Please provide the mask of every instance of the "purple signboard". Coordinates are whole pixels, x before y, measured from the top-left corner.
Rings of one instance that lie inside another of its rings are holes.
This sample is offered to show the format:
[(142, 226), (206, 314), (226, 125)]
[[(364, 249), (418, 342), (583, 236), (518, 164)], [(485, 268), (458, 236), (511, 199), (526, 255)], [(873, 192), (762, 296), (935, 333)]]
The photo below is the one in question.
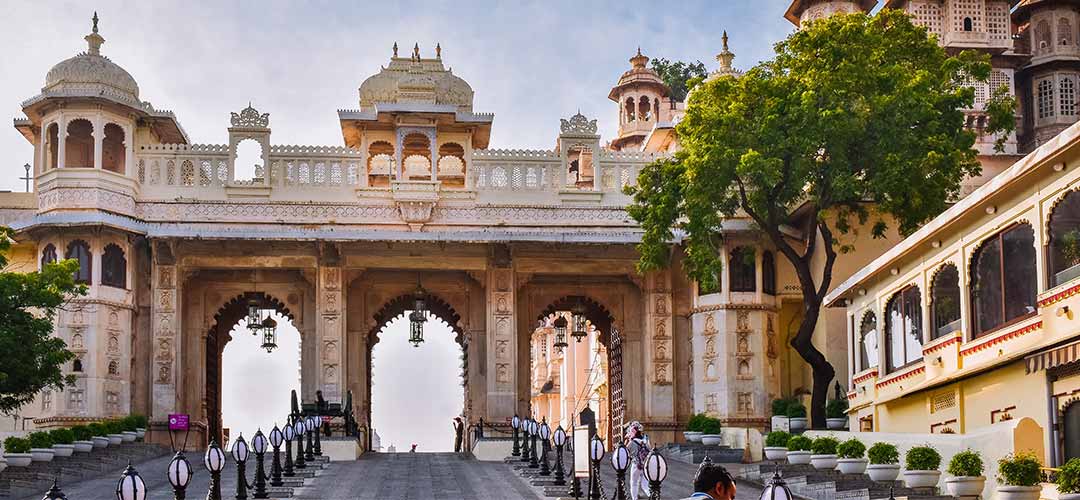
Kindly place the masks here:
[(169, 424), (169, 431), (185, 431), (189, 430), (189, 414), (168, 414)]

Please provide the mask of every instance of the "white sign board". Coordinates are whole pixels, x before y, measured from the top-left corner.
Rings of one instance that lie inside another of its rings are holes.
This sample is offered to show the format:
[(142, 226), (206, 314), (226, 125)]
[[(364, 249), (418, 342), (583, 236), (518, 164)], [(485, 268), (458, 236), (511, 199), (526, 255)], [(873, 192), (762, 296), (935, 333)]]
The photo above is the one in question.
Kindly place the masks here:
[(573, 428), (574, 458), (573, 471), (575, 476), (581, 478), (587, 478), (589, 475), (590, 464), (589, 455), (589, 429), (587, 425), (585, 426), (578, 426)]

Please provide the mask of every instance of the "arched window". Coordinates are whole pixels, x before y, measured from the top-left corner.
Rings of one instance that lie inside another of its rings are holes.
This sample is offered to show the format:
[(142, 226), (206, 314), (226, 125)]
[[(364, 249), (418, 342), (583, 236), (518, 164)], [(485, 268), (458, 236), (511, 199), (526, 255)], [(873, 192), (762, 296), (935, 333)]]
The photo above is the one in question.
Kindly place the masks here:
[(1060, 116), (1074, 116), (1077, 114), (1076, 109), (1076, 85), (1075, 76), (1071, 75), (1061, 75), (1059, 78), (1059, 92)]
[(1070, 22), (1068, 18), (1060, 18), (1058, 22), (1058, 36), (1059, 44), (1063, 46), (1067, 46), (1072, 44), (1073, 34)]
[(959, 330), (961, 321), (959, 275), (956, 266), (950, 263), (945, 265), (935, 274), (931, 288), (931, 316), (933, 320), (933, 328), (931, 332), (931, 340)]
[(1038, 118), (1043, 119), (1055, 116), (1054, 103), (1054, 86), (1051, 78), (1047, 78), (1038, 82), (1037, 87), (1037, 102)]
[(744, 247), (740, 246), (735, 248), (731, 251), (728, 265), (729, 271), (730, 290), (733, 292), (752, 292), (756, 291), (755, 261), (755, 250), (751, 247)]
[(46, 245), (42, 251), (41, 262), (41, 266), (43, 267), (47, 264), (57, 262), (57, 256), (56, 249), (54, 245), (50, 243)]
[(1051, 43), (1052, 35), (1050, 25), (1045, 19), (1036, 24), (1034, 35), (1036, 41), (1037, 53), (1040, 54), (1047, 51), (1051, 48)]
[(87, 119), (77, 119), (70, 122), (67, 127), (67, 136), (65, 140), (65, 168), (94, 168), (94, 149), (93, 126)]
[(59, 167), (58, 166), (58, 154), (59, 150), (58, 127), (57, 123), (52, 123), (47, 127), (46, 152), (46, 163), (45, 170)]
[(635, 101), (633, 97), (628, 97), (625, 103), (625, 122), (631, 122), (635, 121), (636, 110)]
[(123, 129), (118, 125), (109, 122), (104, 128), (105, 137), (103, 138), (102, 151), (102, 169), (122, 174), (126, 174), (126, 169), (125, 135)]
[(1080, 193), (1074, 191), (1069, 193), (1055, 205), (1049, 219), (1049, 233), (1050, 281), (1052, 286), (1058, 286), (1080, 275)]
[(963, 21), (963, 31), (968, 32), (974, 31), (973, 30), (973, 23), (971, 18), (969, 17), (965, 17)]
[(439, 155), (438, 168), (437, 172), (439, 177), (460, 177), (464, 176), (465, 170), (465, 163), (464, 159), (465, 153), (464, 148), (459, 144), (451, 142), (440, 145), (439, 150)]
[(68, 246), (65, 255), (65, 259), (76, 259), (79, 263), (79, 268), (75, 273), (74, 277), (76, 282), (88, 284), (91, 282), (92, 261), (89, 246), (84, 240), (74, 240)]
[(984, 241), (974, 254), (972, 262), (972, 280), (973, 336), (976, 337), (1019, 318), (1036, 313), (1036, 266), (1033, 228), (1028, 224), (1022, 222)]
[(402, 138), (403, 178), (410, 179), (429, 180), (431, 177), (431, 143), (429, 137), (420, 133), (411, 133)]
[(117, 244), (109, 244), (105, 249), (102, 258), (102, 263), (101, 284), (119, 288), (126, 288), (126, 267), (127, 265), (123, 250)]
[(863, 370), (878, 366), (878, 348), (877, 325), (876, 316), (873, 311), (867, 311), (864, 315), (861, 321), (859, 330), (860, 358), (861, 363), (858, 369)]
[(649, 98), (645, 96), (641, 96), (639, 100), (638, 113), (638, 119), (640, 120), (647, 121), (651, 119), (651, 102)]
[(920, 360), (922, 356), (922, 347), (923, 339), (921, 321), (921, 297), (918, 287), (910, 286), (896, 293), (889, 301), (886, 307), (885, 343), (888, 372), (891, 372)]
[(73, 362), (72, 367), (72, 371), (75, 372), (83, 372), (83, 368), (81, 359), (75, 359)]
[(777, 287), (776, 269), (774, 256), (771, 251), (766, 251), (763, 253), (762, 264), (762, 278), (763, 292), (770, 295), (775, 295)]

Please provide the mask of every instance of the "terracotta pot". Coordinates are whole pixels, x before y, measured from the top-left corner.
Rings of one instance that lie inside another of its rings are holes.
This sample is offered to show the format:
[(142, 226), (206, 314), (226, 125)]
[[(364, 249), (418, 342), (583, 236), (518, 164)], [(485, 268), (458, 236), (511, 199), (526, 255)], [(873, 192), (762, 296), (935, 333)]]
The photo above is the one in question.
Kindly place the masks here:
[(903, 472), (905, 485), (909, 488), (936, 487), (940, 479), (941, 472), (936, 470), (930, 471), (908, 470)]
[(843, 474), (863, 474), (866, 470), (869, 461), (865, 458), (842, 458), (837, 460), (837, 465), (836, 469)]
[(701, 442), (705, 445), (709, 446), (713, 446), (720, 445), (722, 441), (722, 435), (718, 434), (701, 434)]
[(848, 418), (826, 418), (827, 428), (830, 430), (841, 430), (847, 427), (848, 422)]
[(52, 447), (55, 453), (55, 457), (71, 457), (75, 450), (74, 444), (54, 444)]
[(946, 488), (950, 495), (955, 496), (977, 496), (982, 494), (985, 484), (986, 478), (983, 476), (956, 476), (947, 478), (945, 481)]
[(94, 448), (99, 449), (108, 447), (110, 444), (110, 440), (108, 437), (100, 436), (94, 436), (90, 439), (94, 442), (93, 443)]
[(87, 441), (74, 441), (73, 445), (74, 447), (74, 451), (80, 453), (86, 453), (91, 451), (94, 447), (94, 443), (91, 439)]
[(30, 465), (33, 460), (31, 453), (4, 453), (4, 458), (6, 461), (8, 467), (26, 467)]
[(122, 443), (125, 437), (121, 434), (108, 434), (106, 437), (108, 438), (110, 445), (118, 445)]
[(55, 451), (51, 448), (30, 448), (30, 454), (34, 462), (51, 462), (55, 455)]
[(697, 431), (684, 431), (683, 434), (687, 442), (701, 442), (701, 435), (704, 433)]
[(866, 473), (872, 480), (881, 482), (888, 481), (895, 481), (899, 474), (900, 468), (899, 464), (871, 464), (867, 466)]
[(812, 453), (809, 451), (787, 451), (787, 459), (790, 464), (797, 465), (805, 465), (810, 463)]
[(788, 451), (786, 447), (764, 447), (764, 453), (767, 460), (785, 460), (787, 457), (787, 451)]
[(806, 430), (807, 426), (807, 418), (802, 417), (789, 418), (790, 426), (790, 432), (795, 433), (800, 433)]
[(123, 437), (123, 442), (127, 443), (136, 441), (137, 437), (138, 437), (136, 431), (125, 431), (121, 433)]
[(1039, 500), (1042, 488), (1039, 486), (997, 486), (995, 500)]
[(838, 461), (837, 455), (833, 454), (813, 454), (811, 457), (811, 464), (815, 469), (822, 470), (832, 470), (836, 468)]

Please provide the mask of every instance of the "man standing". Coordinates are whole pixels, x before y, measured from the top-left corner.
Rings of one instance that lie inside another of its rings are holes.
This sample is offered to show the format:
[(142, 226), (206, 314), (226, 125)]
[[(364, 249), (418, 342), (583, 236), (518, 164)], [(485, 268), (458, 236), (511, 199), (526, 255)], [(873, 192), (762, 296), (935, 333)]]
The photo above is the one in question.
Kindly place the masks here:
[(736, 488), (734, 479), (722, 465), (708, 463), (702, 465), (698, 470), (694, 479), (694, 493), (685, 500), (735, 500)]
[(461, 416), (455, 416), (453, 422), (453, 426), (455, 435), (454, 444), (454, 452), (459, 454), (462, 450), (462, 447), (464, 431), (464, 425)]
[(626, 444), (632, 460), (632, 466), (630, 472), (630, 483), (628, 487), (631, 495), (632, 500), (638, 500), (639, 496), (639, 491), (643, 491), (646, 497), (650, 496), (650, 491), (645, 477), (644, 470), (647, 459), (650, 451), (647, 438), (644, 433), (643, 425), (637, 421), (633, 421), (628, 426), (626, 433)]

